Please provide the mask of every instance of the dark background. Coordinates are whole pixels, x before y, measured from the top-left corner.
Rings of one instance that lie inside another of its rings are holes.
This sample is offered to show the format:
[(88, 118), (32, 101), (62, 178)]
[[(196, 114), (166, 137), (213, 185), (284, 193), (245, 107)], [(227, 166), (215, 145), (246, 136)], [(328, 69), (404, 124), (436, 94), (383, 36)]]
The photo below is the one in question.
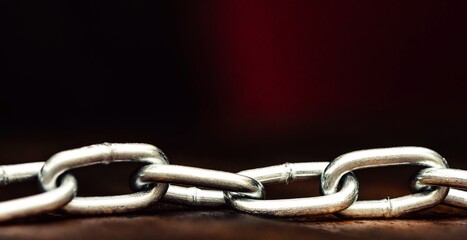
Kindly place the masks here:
[(59, 151), (101, 142), (145, 142), (153, 144), (164, 150), (173, 163), (233, 171), (284, 162), (311, 161), (329, 161), (345, 152), (367, 148), (409, 145), (423, 146), (434, 149), (447, 158), (452, 167), (466, 168), (467, 96), (466, 7), (459, 1), (194, 1), (7, 1), (0, 2), (0, 163), (43, 161)]
[[(0, 8), (0, 164), (43, 161), (60, 151), (102, 142), (143, 142), (157, 145), (169, 156), (171, 163), (230, 171), (235, 171), (287, 162), (330, 161), (341, 154), (360, 149), (409, 145), (429, 147), (443, 155), (453, 168), (467, 169), (467, 117), (467, 9), (463, 1), (278, 1), (255, 0), (193, 1), (102, 0), (96, 1), (47, 1), (1, 0)], [(342, 237), (363, 239), (429, 238), (465, 239), (466, 211), (442, 206), (394, 220), (348, 220), (329, 215), (308, 219), (265, 219), (225, 209), (161, 208), (157, 202), (155, 208), (122, 216), (40, 216), (4, 223), (0, 227), (0, 238), (17, 239), (88, 239), (101, 238), (121, 239), (186, 238), (275, 239), (308, 238), (325, 239)], [(107, 166), (91, 166), (71, 171), (78, 179), (80, 197), (129, 193), (128, 176), (138, 165), (118, 163)], [(355, 171), (360, 183), (359, 199), (374, 199), (399, 196), (409, 193), (407, 181), (418, 167), (390, 167)], [(319, 181), (314, 181), (267, 187), (268, 198), (319, 196)], [(38, 193), (37, 184), (21, 183), (1, 188), (0, 201)]]

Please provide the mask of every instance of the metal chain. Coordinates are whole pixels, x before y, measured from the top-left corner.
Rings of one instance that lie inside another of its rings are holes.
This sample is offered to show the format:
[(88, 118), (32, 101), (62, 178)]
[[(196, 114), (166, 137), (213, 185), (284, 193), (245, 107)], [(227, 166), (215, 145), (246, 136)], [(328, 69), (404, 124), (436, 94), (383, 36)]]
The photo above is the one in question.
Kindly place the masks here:
[[(39, 181), (42, 187), (46, 192), (56, 188), (56, 181), (60, 175), (68, 170), (79, 167), (97, 164), (108, 164), (112, 162), (120, 162), (125, 161), (142, 162), (148, 164), (164, 165), (168, 163), (165, 157), (158, 148), (148, 144), (111, 144), (105, 143), (103, 144), (90, 146), (61, 152), (56, 154), (46, 161), (39, 174)], [(122, 213), (138, 210), (146, 207), (157, 201), (164, 195), (169, 185), (165, 183), (158, 183), (146, 190), (126, 195), (98, 197), (76, 197), (69, 202), (62, 210), (68, 213), (77, 214), (99, 214)]]
[[(358, 194), (358, 182), (352, 173), (348, 173), (341, 179), (342, 186), (339, 192), (334, 193), (330, 195), (314, 197), (277, 200), (259, 200), (246, 198), (236, 193), (226, 192), (226, 199), (229, 204), (237, 210), (249, 213), (282, 217), (287, 217), (313, 215), (327, 214), (337, 212), (345, 209), (352, 205), (357, 200)], [(311, 162), (307, 163), (296, 163), (294, 164), (288, 163), (281, 165), (244, 171), (237, 173), (252, 177), (263, 183), (278, 183), (283, 182), (287, 183), (297, 179), (306, 179), (320, 176), (329, 163), (327, 162)]]
[[(355, 151), (340, 156), (331, 162), (317, 162), (289, 163), (233, 173), (170, 164), (161, 150), (152, 145), (135, 143), (117, 144), (104, 143), (57, 153), (45, 162), (39, 162), (0, 166), (0, 186), (8, 184), (38, 179), (43, 191), (39, 194), (18, 199), (0, 202), (0, 222), (58, 210), (70, 214), (101, 214), (124, 213), (142, 209), (152, 206), (160, 201), (191, 206), (216, 207), (228, 207), (251, 214), (281, 217), (303, 217), (324, 214), (333, 214), (348, 218), (368, 218), (395, 217), (435, 206), (441, 203), (460, 208), (467, 208), (467, 170), (449, 169), (445, 159), (432, 150), (420, 147), (401, 147)], [(145, 164), (130, 177), (130, 184), (135, 192), (127, 195), (96, 197), (76, 197), (78, 182), (68, 170), (95, 164), (105, 164), (123, 161), (141, 162)], [(411, 183), (413, 194), (393, 199), (388, 198), (381, 200), (357, 201), (359, 184), (352, 171), (357, 169), (410, 164), (426, 167), (416, 174)], [(273, 200), (265, 200), (265, 185), (276, 183), (287, 183), (297, 180), (304, 180), (314, 177), (320, 177), (322, 196)]]
[[(399, 147), (397, 148), (390, 148), (356, 151), (342, 155), (329, 164), (321, 176), (321, 186), (324, 194), (330, 194), (335, 193), (341, 176), (353, 170), (367, 168), (396, 165), (405, 165), (412, 164), (436, 168), (447, 168), (447, 162), (440, 155), (433, 151), (425, 148), (415, 147)], [(387, 198), (382, 200), (362, 201), (358, 201), (348, 208), (340, 212), (341, 216), (358, 218), (359, 217), (373, 217), (377, 218), (384, 217), (396, 217), (408, 213), (428, 208), (438, 204), (445, 198), (448, 192), (448, 187), (439, 187), (432, 190), (421, 191), (407, 196), (393, 199)]]

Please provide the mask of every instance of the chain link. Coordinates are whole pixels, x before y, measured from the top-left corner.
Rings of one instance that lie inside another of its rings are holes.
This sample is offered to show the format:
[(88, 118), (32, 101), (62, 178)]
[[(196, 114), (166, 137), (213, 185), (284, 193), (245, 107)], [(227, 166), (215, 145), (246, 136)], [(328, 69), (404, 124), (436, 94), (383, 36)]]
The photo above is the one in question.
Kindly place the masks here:
[[(220, 189), (226, 191), (233, 191), (245, 198), (254, 198), (252, 199), (264, 198), (264, 187), (260, 182), (250, 177), (221, 171), (174, 165), (166, 165), (152, 164), (142, 168), (136, 173), (134, 182), (137, 189), (144, 183), (153, 182), (161, 182), (192, 185), (216, 189)], [(171, 197), (168, 199), (164, 198), (167, 202), (182, 203), (188, 205), (205, 206), (209, 206), (213, 203), (218, 203), (225, 201), (222, 192), (220, 194), (212, 195), (213, 191), (207, 192), (197, 188), (189, 188), (171, 185), (168, 190), (166, 195)], [(173, 187), (176, 187), (175, 193), (172, 191)]]
[[(247, 213), (283, 217), (301, 216), (327, 214), (337, 212), (347, 208), (357, 200), (358, 192), (358, 182), (351, 172), (342, 178), (342, 187), (340, 191), (330, 195), (314, 197), (274, 200), (259, 200), (246, 198), (236, 193), (226, 192), (226, 198), (229, 204), (236, 209)], [(310, 162), (308, 163), (288, 163), (281, 165), (274, 166), (243, 171), (238, 173), (239, 174), (252, 177), (265, 184), (278, 183), (288, 183), (300, 179), (304, 180), (310, 178), (320, 176), (329, 163), (327, 162)]]
[(465, 188), (467, 185), (467, 171), (463, 170), (454, 169), (432, 168), (427, 168), (420, 171), (414, 178), (412, 184), (412, 188), (416, 191), (423, 189), (426, 185), (445, 186), (450, 187), (448, 195), (444, 198), (443, 203), (456, 207), (467, 208), (467, 192), (454, 188)]
[[(77, 183), (75, 178), (71, 174), (66, 174), (55, 189), (35, 195), (12, 200), (6, 201), (0, 203), (0, 221), (5, 221), (21, 217), (25, 217), (37, 214), (53, 211), (62, 207), (69, 202), (75, 197), (77, 189)], [(43, 162), (34, 162), (36, 163), (31, 163), (3, 166), (0, 167), (0, 185), (5, 185), (19, 182), (30, 181), (35, 179), (43, 165)]]
[[(429, 149), (418, 147), (398, 147), (394, 148), (376, 149), (356, 151), (342, 155), (337, 158), (327, 166), (321, 177), (321, 187), (324, 194), (331, 194), (336, 192), (339, 181), (343, 175), (354, 170), (384, 166), (407, 165), (411, 164), (429, 167), (443, 168), (447, 168), (447, 162), (437, 153)], [(448, 191), (448, 187), (439, 187), (432, 189), (427, 189), (407, 196), (391, 199), (388, 197), (382, 200), (358, 201), (348, 208), (338, 213), (344, 217), (360, 218), (370, 218), (395, 217), (412, 212), (422, 210), (436, 205), (442, 201), (446, 196)]]
[[(56, 181), (61, 174), (70, 169), (97, 164), (108, 164), (112, 162), (120, 162), (125, 161), (142, 162), (148, 164), (167, 164), (168, 162), (165, 157), (159, 149), (151, 145), (145, 144), (113, 144), (105, 143), (66, 151), (58, 153), (45, 162), (39, 174), (40, 184), (45, 191), (49, 191), (56, 188)], [(60, 210), (74, 214), (100, 214), (123, 213), (142, 209), (158, 201), (164, 195), (169, 185), (165, 183), (160, 183), (150, 187), (148, 185), (148, 190), (138, 192), (131, 194), (115, 196), (93, 197), (76, 197), (64, 207)]]
[[(354, 218), (395, 217), (435, 206), (440, 203), (467, 209), (467, 170), (449, 169), (446, 160), (437, 153), (429, 149), (418, 147), (402, 147), (356, 151), (342, 155), (331, 162), (286, 163), (279, 165), (242, 171), (234, 173), (168, 164), (168, 160), (160, 150), (152, 145), (135, 143), (119, 144), (104, 143), (57, 153), (45, 162), (40, 162), (0, 166), (0, 186), (20, 182), (38, 180), (43, 190), (41, 194), (0, 202), (0, 222), (58, 210), (71, 214), (101, 214), (124, 213), (146, 208), (156, 204), (160, 200), (174, 204), (208, 207), (229, 207), (245, 213), (281, 217), (296, 217), (326, 214), (336, 214), (342, 217)], [(76, 179), (67, 170), (95, 164), (105, 164), (121, 161), (142, 162), (146, 165), (137, 170), (129, 180), (135, 192), (127, 195), (96, 197), (76, 197), (77, 185)], [(413, 194), (398, 198), (366, 201), (357, 201), (359, 185), (352, 171), (357, 169), (410, 164), (425, 166), (413, 178), (411, 184)], [(265, 200), (265, 190), (263, 185), (291, 182), (297, 180), (305, 180), (320, 176), (322, 196), (272, 200)]]

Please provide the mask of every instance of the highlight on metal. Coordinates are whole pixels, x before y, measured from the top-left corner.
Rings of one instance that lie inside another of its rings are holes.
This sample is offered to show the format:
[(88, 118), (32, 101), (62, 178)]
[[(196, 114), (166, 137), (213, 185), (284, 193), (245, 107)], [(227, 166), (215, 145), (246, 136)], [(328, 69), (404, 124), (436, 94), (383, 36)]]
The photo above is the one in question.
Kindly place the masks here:
[[(0, 221), (4, 221), (58, 211), (68, 214), (87, 215), (125, 213), (144, 209), (159, 203), (160, 201), (194, 207), (229, 208), (250, 214), (278, 217), (304, 217), (325, 214), (333, 214), (346, 218), (391, 218), (443, 204), (461, 208), (467, 208), (467, 171), (449, 168), (446, 160), (439, 154), (429, 149), (420, 147), (399, 147), (354, 151), (340, 156), (330, 162), (312, 162), (290, 163), (247, 170), (236, 173), (178, 165), (170, 165), (162, 151), (156, 147), (148, 144), (134, 143), (105, 143), (65, 151), (55, 154), (48, 161), (0, 166), (0, 186), (25, 181), (39, 181), (43, 192), (36, 195), (0, 202)], [(145, 164), (130, 177), (130, 183), (135, 193), (116, 196), (84, 197), (77, 196), (78, 182), (68, 170), (96, 164), (106, 164), (123, 161), (138, 162)], [(425, 167), (415, 174), (411, 182), (412, 194), (392, 199), (388, 198), (380, 200), (358, 201), (359, 183), (353, 171), (358, 169), (410, 164)], [(322, 195), (298, 198), (267, 200), (265, 186), (272, 184), (287, 183), (298, 180), (306, 180), (311, 178), (319, 178)]]

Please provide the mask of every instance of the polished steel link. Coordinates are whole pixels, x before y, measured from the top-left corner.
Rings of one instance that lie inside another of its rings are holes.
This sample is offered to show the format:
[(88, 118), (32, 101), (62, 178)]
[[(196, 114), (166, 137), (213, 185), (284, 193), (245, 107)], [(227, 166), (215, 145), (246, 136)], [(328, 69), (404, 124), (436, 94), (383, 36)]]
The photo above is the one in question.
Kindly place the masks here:
[(467, 189), (467, 171), (463, 170), (455, 169), (428, 168), (420, 170), (414, 178), (413, 184), (413, 189), (418, 191), (428, 185), (444, 186), (451, 187), (447, 196), (443, 201), (445, 204), (457, 207), (467, 208), (467, 191), (456, 189), (454, 187), (458, 188)]
[[(130, 161), (151, 164), (167, 164), (167, 161), (163, 153), (157, 148), (148, 144), (129, 143), (123, 144), (113, 144), (105, 143), (61, 152), (56, 154), (46, 161), (40, 172), (39, 177), (40, 183), (44, 190), (49, 191), (56, 188), (56, 181), (58, 177), (66, 171), (74, 168), (96, 164), (108, 164), (112, 162)], [(147, 207), (162, 198), (168, 188), (168, 184), (164, 183), (158, 183), (147, 190), (125, 195), (98, 197), (76, 197), (61, 210), (74, 214), (98, 214), (121, 213), (137, 210)]]
[(264, 194), (264, 188), (262, 184), (256, 180), (252, 178), (228, 172), (175, 165), (167, 165), (153, 164), (142, 167), (134, 176), (135, 189), (139, 189), (141, 185), (151, 182), (161, 182), (170, 183), (168, 190), (163, 199), (168, 202), (197, 206), (221, 206), (225, 204), (224, 196), (222, 191), (208, 190), (201, 189), (194, 187), (183, 187), (172, 184), (182, 184), (226, 191), (234, 191), (241, 195), (253, 198), (263, 198)]
[[(0, 221), (5, 221), (17, 218), (53, 211), (63, 206), (72, 200), (76, 193), (77, 189), (77, 184), (75, 179), (72, 175), (66, 174), (56, 189), (35, 195), (7, 201), (0, 202)], [(13, 183), (36, 180), (39, 172), (43, 165), (43, 162), (30, 163), (0, 166), (0, 185), (7, 185)]]
[[(393, 148), (386, 148), (356, 151), (342, 155), (337, 158), (328, 165), (321, 177), (321, 186), (322, 192), (326, 195), (335, 193), (339, 182), (343, 175), (351, 171), (358, 169), (386, 166), (403, 165), (411, 164), (434, 168), (447, 168), (447, 162), (437, 153), (429, 149), (418, 147), (397, 147)], [(431, 190), (426, 190), (406, 196), (392, 199), (388, 198), (382, 200), (362, 201), (358, 201), (345, 210), (339, 212), (340, 216), (355, 218), (394, 217), (435, 206), (443, 200), (446, 196), (448, 191), (448, 187), (438, 187)]]
[[(227, 202), (236, 209), (247, 213), (281, 217), (292, 217), (316, 215), (333, 213), (347, 208), (356, 201), (358, 194), (358, 183), (352, 173), (348, 173), (341, 179), (342, 185), (340, 191), (330, 195), (304, 198), (300, 198), (273, 200), (260, 200), (248, 198), (233, 192), (225, 192)], [(278, 183), (288, 183), (297, 180), (302, 180), (320, 176), (329, 163), (327, 162), (306, 162), (304, 163), (287, 163), (279, 165), (243, 171), (238, 173), (239, 174), (251, 177), (265, 184)]]

